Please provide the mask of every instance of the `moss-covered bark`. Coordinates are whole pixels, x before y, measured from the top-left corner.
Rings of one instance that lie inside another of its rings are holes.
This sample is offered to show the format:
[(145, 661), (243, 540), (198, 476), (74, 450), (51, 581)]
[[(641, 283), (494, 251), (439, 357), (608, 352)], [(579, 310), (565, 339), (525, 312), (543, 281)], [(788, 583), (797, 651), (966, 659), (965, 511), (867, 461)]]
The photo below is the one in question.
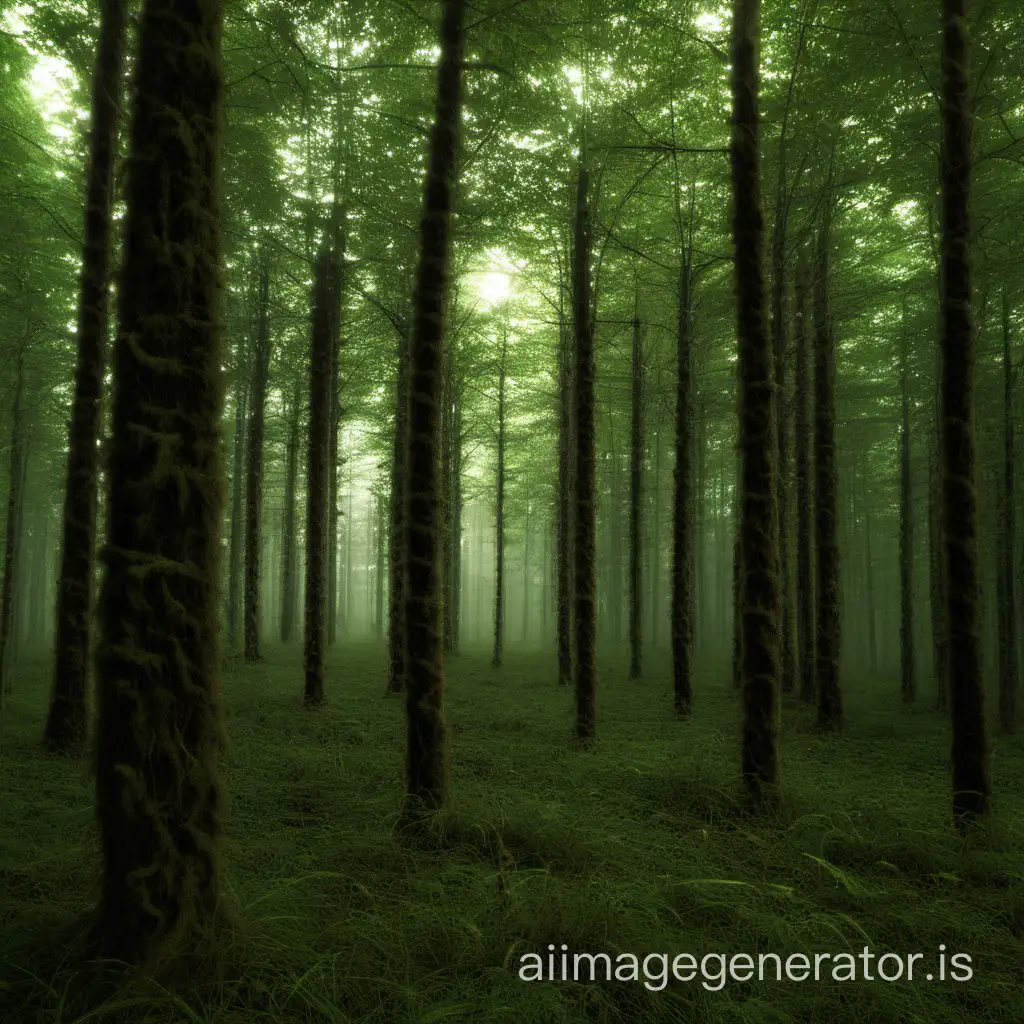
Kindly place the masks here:
[(231, 509), (229, 533), (227, 612), (227, 652), (234, 654), (237, 647), (242, 607), (244, 552), (244, 539), (245, 425), (247, 420), (248, 386), (244, 366), (247, 354), (245, 345), (240, 343), (235, 356), (236, 365), (232, 392), (234, 426), (232, 444), (231, 495)]
[(464, 46), (464, 0), (443, 0), (435, 120), (431, 131), (423, 209), (420, 225), (420, 254), (415, 281), (410, 363), (407, 550), (406, 633), (408, 658), (406, 696), (407, 729), (406, 790), (413, 805), (435, 810), (444, 802), (446, 788), (445, 727), (443, 712), (444, 655), (442, 631), (441, 554), (440, 408), (442, 393), (442, 350), (446, 326), (446, 303), (451, 271), (452, 218), (457, 169), (462, 101), (462, 65)]
[(91, 660), (92, 601), (98, 470), (98, 438), (100, 433), (107, 333), (113, 163), (117, 147), (117, 128), (124, 70), (124, 43), (127, 14), (126, 0), (103, 0), (100, 6), (100, 23), (91, 98), (91, 123), (87, 166), (82, 268), (79, 289), (75, 389), (71, 416), (57, 601), (53, 688), (44, 734), (46, 745), (55, 752), (78, 748), (86, 736), (86, 692)]
[(218, 182), (222, 83), (220, 52), (222, 11), (218, 0), (146, 0), (139, 28), (126, 195), (125, 245), (114, 356), (106, 571), (101, 592), (96, 749), (96, 801), (102, 856), (102, 886), (94, 935), (99, 954), (152, 968), (169, 956), (174, 966), (189, 966), (206, 951), (224, 911), (219, 849), (223, 830), (224, 795), (216, 766), (221, 745), (217, 596), (223, 490), (219, 429), (223, 398), (221, 382)]
[(741, 565), (741, 678), (743, 709), (741, 773), (749, 794), (760, 801), (773, 800), (778, 782), (777, 750), (778, 688), (781, 670), (781, 599), (779, 575), (776, 464), (778, 444), (774, 411), (772, 353), (765, 322), (765, 287), (763, 270), (764, 230), (761, 203), (758, 96), (759, 0), (735, 0), (731, 57), (732, 69), (733, 127), (731, 151), (733, 198), (733, 229), (738, 307), (741, 472), (739, 489)]
[(942, 529), (947, 585), (945, 594), (949, 635), (949, 680), (953, 735), (953, 812), (959, 824), (986, 812), (990, 789), (980, 628), (980, 590), (977, 546), (975, 442), (972, 427), (975, 344), (971, 302), (970, 243), (971, 239), (970, 196), (972, 100), (969, 85), (966, 0), (942, 0), (941, 91), (942, 153), (940, 163), (941, 222), (940, 235), (941, 379)]
[(329, 471), (333, 350), (332, 335), (332, 306), (334, 282), (339, 272), (335, 251), (325, 248), (317, 256), (314, 268), (309, 386), (310, 404), (307, 458), (307, 506), (306, 529), (304, 641), (304, 704), (316, 707), (324, 702), (324, 666), (326, 647), (327, 583), (327, 546), (329, 527)]
[(800, 700), (809, 704), (816, 703), (815, 639), (813, 499), (811, 452), (812, 398), (808, 287), (808, 269), (802, 261), (797, 270), (795, 285), (796, 310), (794, 324), (795, 366), (794, 396), (795, 406), (794, 424), (795, 446), (797, 572), (796, 576), (798, 689)]
[(575, 628), (574, 677), (576, 704), (576, 733), (582, 739), (593, 738), (596, 730), (596, 568), (595, 549), (596, 515), (595, 495), (596, 477), (594, 392), (595, 366), (591, 293), (588, 173), (582, 164), (579, 171), (574, 218), (573, 270), (573, 315), (575, 380), (574, 423), (575, 452), (574, 523), (573, 619)]
[(255, 343), (253, 350), (252, 380), (249, 399), (246, 464), (243, 630), (243, 652), (245, 662), (252, 663), (261, 659), (261, 584), (264, 438), (265, 434), (265, 410), (270, 354), (269, 311), (269, 268), (264, 257), (260, 262), (258, 274), (255, 319)]
[(642, 552), (643, 468), (645, 442), (643, 424), (644, 380), (643, 343), (642, 324), (635, 316), (632, 323), (631, 368), (631, 386), (629, 530), (629, 613), (630, 679), (640, 678), (642, 674), (642, 595), (643, 591)]

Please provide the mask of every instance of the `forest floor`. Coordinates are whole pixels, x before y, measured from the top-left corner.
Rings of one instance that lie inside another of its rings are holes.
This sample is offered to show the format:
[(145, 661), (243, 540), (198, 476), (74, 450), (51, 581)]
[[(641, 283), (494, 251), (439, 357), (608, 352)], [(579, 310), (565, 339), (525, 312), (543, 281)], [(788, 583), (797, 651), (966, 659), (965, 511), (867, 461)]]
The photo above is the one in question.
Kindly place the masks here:
[[(648, 679), (627, 683), (624, 662), (600, 661), (598, 741), (584, 750), (571, 737), (571, 696), (553, 681), (553, 657), (509, 648), (504, 668), (494, 671), (482, 650), (448, 661), (446, 711), (450, 732), (451, 808), (430, 844), (414, 846), (396, 830), (403, 789), (404, 720), (402, 699), (386, 698), (384, 650), (364, 643), (332, 650), (325, 708), (303, 711), (298, 649), (273, 648), (259, 666), (232, 669), (223, 683), (230, 746), (223, 763), (231, 810), (225, 849), (228, 888), (247, 926), (225, 950), (221, 978), (172, 992), (145, 983), (102, 985), (75, 963), (59, 936), (94, 901), (99, 859), (87, 763), (48, 756), (40, 747), (48, 665), (27, 668), (0, 719), (0, 1021), (6, 1024), (124, 1021), (132, 1024), (290, 1022), (565, 1024), (572, 1022), (984, 1023), (1024, 1021), (1024, 740), (996, 737), (993, 761), (994, 821), (984, 834), (960, 841), (950, 827), (947, 718), (927, 708), (903, 709), (893, 679), (848, 686), (846, 734), (821, 738), (807, 709), (787, 700), (782, 713), (784, 808), (777, 816), (752, 815), (738, 801), (738, 707), (723, 666), (698, 672), (693, 719), (680, 722), (671, 711), (667, 664), (651, 659)], [(595, 983), (520, 980), (520, 956), (564, 945), (574, 952), (694, 954), (727, 953), (827, 954), (872, 952), (923, 953), (914, 982), (855, 981), (803, 980), (763, 981), (674, 981), (652, 992), (643, 980)], [(927, 982), (919, 974), (937, 969), (939, 944), (972, 957), (973, 979)]]

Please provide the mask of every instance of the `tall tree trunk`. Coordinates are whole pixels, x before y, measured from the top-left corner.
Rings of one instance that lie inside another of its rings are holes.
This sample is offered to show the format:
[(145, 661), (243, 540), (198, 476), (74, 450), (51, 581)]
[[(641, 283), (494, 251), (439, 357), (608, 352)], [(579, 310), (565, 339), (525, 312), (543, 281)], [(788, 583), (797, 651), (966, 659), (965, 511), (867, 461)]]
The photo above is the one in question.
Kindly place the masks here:
[(405, 686), (406, 654), (404, 607), (406, 567), (405, 541), (406, 463), (408, 451), (408, 413), (409, 395), (408, 336), (404, 328), (399, 334), (396, 365), (396, 402), (392, 454), (390, 508), (389, 587), (389, 627), (388, 631), (389, 651), (389, 665), (388, 690), (394, 693), (401, 692)]
[(671, 616), (671, 634), (674, 706), (677, 713), (687, 715), (691, 713), (693, 700), (693, 618), (694, 602), (692, 572), (693, 560), (692, 436), (693, 358), (692, 288), (693, 282), (692, 249), (684, 243), (682, 247), (677, 303), (675, 424), (675, 447)]
[(15, 389), (12, 407), (9, 466), (9, 483), (5, 531), (3, 573), (0, 583), (0, 699), (11, 694), (11, 664), (16, 630), (14, 598), (21, 560), (19, 555), (22, 545), (22, 517), (27, 463), (24, 404), (24, 380), (24, 343), (18, 352)]
[(505, 487), (505, 450), (507, 326), (500, 342), (498, 369), (498, 424), (497, 443), (496, 494), (494, 605), (492, 667), (499, 667), (502, 662), (504, 631), (504, 509)]
[(596, 471), (594, 389), (595, 367), (591, 294), (588, 173), (581, 159), (574, 217), (573, 272), (573, 310), (575, 385), (574, 418), (575, 460), (574, 515), (574, 612), (575, 638), (574, 679), (576, 702), (576, 733), (582, 739), (593, 738), (596, 728), (596, 669), (595, 646), (596, 637), (595, 548), (596, 518), (595, 493)]
[(291, 404), (286, 455), (282, 541), (280, 638), (282, 643), (290, 642), (295, 624), (298, 593), (298, 567), (296, 529), (296, 508), (300, 434), (300, 424), (302, 407), (301, 392), (301, 380), (296, 380)]
[(652, 503), (652, 533), (650, 571), (650, 594), (651, 640), (652, 651), (658, 649), (660, 637), (659, 630), (661, 607), (661, 460), (662, 453), (661, 432), (663, 421), (662, 408), (659, 401), (658, 421), (655, 428), (654, 445), (654, 473)]
[(556, 507), (556, 584), (556, 643), (559, 684), (568, 685), (572, 677), (573, 666), (572, 649), (573, 625), (572, 621), (573, 587), (572, 575), (574, 543), (571, 526), (573, 482), (572, 469), (574, 443), (571, 393), (573, 386), (572, 360), (573, 352), (571, 335), (564, 315), (560, 315), (558, 362), (559, 379), (558, 390), (558, 473)]
[(777, 689), (781, 672), (781, 600), (779, 570), (776, 462), (778, 451), (777, 424), (774, 416), (772, 353), (764, 318), (765, 292), (763, 273), (764, 226), (761, 205), (758, 94), (759, 0), (735, 0), (732, 43), (733, 132), (731, 150), (733, 197), (733, 231), (738, 299), (741, 476), (740, 480), (741, 626), (741, 680), (744, 706), (741, 771), (749, 795), (764, 802), (774, 799), (778, 781), (777, 754)]
[(814, 339), (814, 428), (813, 432), (815, 553), (817, 570), (815, 593), (816, 614), (815, 645), (819, 729), (837, 730), (843, 727), (843, 707), (839, 675), (841, 632), (840, 571), (838, 536), (838, 503), (835, 450), (835, 343), (829, 301), (831, 207), (833, 179), (830, 165), (826, 211), (819, 230), (815, 292)]
[(917, 685), (914, 643), (913, 600), (913, 525), (912, 486), (910, 451), (910, 417), (907, 319), (906, 299), (904, 299), (903, 318), (900, 346), (900, 371), (901, 423), (899, 457), (900, 461), (900, 513), (899, 536), (901, 696), (904, 703), (911, 705), (916, 701)]
[(642, 531), (644, 443), (643, 412), (644, 390), (643, 335), (640, 321), (635, 315), (632, 324), (631, 381), (630, 484), (629, 604), (630, 679), (639, 679), (642, 673)]
[(98, 470), (98, 438), (101, 430), (103, 383), (108, 324), (108, 298), (113, 165), (116, 151), (119, 104), (124, 74), (124, 44), (127, 15), (126, 0), (103, 0), (100, 9), (100, 23), (91, 98), (91, 124), (87, 169), (82, 268), (79, 287), (75, 389), (69, 438), (60, 569), (58, 577), (53, 688), (43, 741), (54, 751), (66, 751), (80, 746), (86, 735), (86, 691), (91, 659), (91, 628)]
[(183, 5), (175, 0), (145, 0), (138, 36), (126, 197), (124, 258), (118, 298), (118, 335), (115, 347), (106, 570), (101, 591), (95, 779), (103, 873), (94, 937), (97, 954), (143, 966), (190, 971), (210, 955), (226, 906), (220, 880), (223, 792), (217, 768), (222, 732), (218, 672), (218, 578), (223, 488), (219, 431), (223, 403), (219, 303), (219, 168), (222, 83), (221, 58), (222, 9), (218, 0)]
[(1011, 348), (1010, 313), (1009, 297), (1004, 287), (1002, 294), (1003, 389), (1003, 474), (1000, 510), (1000, 526), (998, 578), (1001, 592), (998, 597), (999, 647), (999, 703), (1001, 728), (1008, 733), (1014, 731), (1016, 723), (1018, 676), (1014, 558), (1016, 547), (1015, 500), (1015, 467), (1013, 405), (1013, 379), (1014, 371)]
[(980, 587), (977, 553), (975, 447), (972, 425), (974, 358), (974, 329), (971, 306), (970, 241), (971, 100), (968, 76), (969, 49), (965, 0), (942, 0), (941, 95), (942, 149), (940, 172), (942, 215), (940, 234), (941, 383), (942, 395), (941, 439), (942, 455), (942, 531), (947, 584), (945, 597), (949, 635), (949, 675), (953, 736), (953, 812), (958, 825), (986, 812), (990, 790), (980, 629)]
[(447, 343), (442, 352), (441, 461), (441, 569), (443, 646), (446, 654), (450, 651), (451, 619), (452, 517), (451, 491), (452, 479), (452, 366), (454, 354)]
[(263, 478), (265, 410), (270, 352), (269, 323), (269, 268), (264, 257), (260, 260), (256, 316), (256, 334), (247, 437), (244, 596), (244, 661), (251, 663), (261, 659), (260, 626)]
[(374, 599), (374, 627), (378, 638), (384, 634), (384, 601), (386, 570), (386, 557), (387, 547), (385, 538), (386, 534), (387, 513), (382, 494), (377, 496), (374, 503), (375, 515), (375, 565), (376, 569)]
[(797, 515), (797, 567), (796, 584), (799, 690), (800, 701), (810, 704), (816, 703), (814, 564), (813, 500), (811, 450), (811, 433), (813, 424), (810, 340), (808, 309), (808, 268), (802, 260), (797, 271), (795, 287), (796, 308), (795, 327), (795, 447)]
[(408, 728), (407, 793), (413, 801), (431, 809), (441, 806), (445, 796), (445, 725), (442, 711), (444, 656), (442, 639), (439, 518), (441, 503), (438, 457), (440, 425), (438, 413), (442, 395), (441, 357), (445, 330), (446, 293), (451, 273), (452, 210), (456, 179), (461, 109), (464, 0), (443, 0), (435, 122), (431, 132), (423, 213), (420, 226), (421, 248), (414, 295), (413, 329), (410, 356), (410, 380), (407, 549), (406, 633), (409, 659), (406, 694)]
[(340, 271), (335, 250), (323, 249), (315, 260), (312, 305), (312, 330), (310, 350), (310, 401), (307, 469), (307, 495), (304, 638), (304, 703), (310, 707), (324, 704), (324, 664), (326, 641), (327, 594), (326, 590), (331, 410), (333, 373), (332, 304), (335, 280)]

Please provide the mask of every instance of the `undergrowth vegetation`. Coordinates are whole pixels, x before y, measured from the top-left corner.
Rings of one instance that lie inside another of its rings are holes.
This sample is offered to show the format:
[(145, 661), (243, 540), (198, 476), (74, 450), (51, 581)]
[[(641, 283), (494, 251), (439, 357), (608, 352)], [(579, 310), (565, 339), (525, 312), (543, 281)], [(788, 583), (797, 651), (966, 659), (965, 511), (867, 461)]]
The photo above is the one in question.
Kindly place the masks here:
[[(897, 680), (848, 680), (849, 728), (843, 736), (819, 738), (811, 712), (787, 700), (782, 712), (784, 805), (775, 817), (752, 814), (742, 805), (738, 780), (738, 707), (724, 666), (705, 666), (698, 674), (694, 717), (682, 722), (672, 714), (667, 667), (652, 657), (648, 679), (627, 683), (625, 662), (600, 662), (598, 741), (584, 748), (571, 739), (571, 695), (557, 687), (550, 656), (510, 650), (505, 668), (493, 670), (482, 651), (448, 661), (446, 698), (452, 783), (451, 806), (429, 830), (405, 835), (400, 824), (405, 723), (401, 699), (384, 697), (386, 666), (382, 648), (342, 645), (332, 651), (326, 708), (304, 711), (294, 653), (278, 647), (256, 667), (231, 666), (223, 684), (229, 746), (222, 764), (231, 798), (226, 852), (230, 893), (240, 923), (224, 940), (218, 965), (171, 988), (127, 978), (112, 965), (82, 966), (76, 948), (99, 872), (88, 762), (50, 757), (40, 745), (47, 665), (21, 673), (0, 734), (0, 1021), (11, 1024), (117, 1021), (125, 1024), (474, 1021), (507, 1024), (761, 1022), (1007, 1022), (1024, 1020), (1024, 794), (1024, 753), (1018, 740), (1000, 738), (993, 758), (995, 815), (984, 831), (959, 839), (948, 822), (948, 722), (943, 714), (900, 706)], [(974, 977), (967, 982), (732, 982), (713, 992), (697, 979), (652, 992), (639, 982), (586, 983), (519, 980), (520, 956), (565, 944), (570, 953), (752, 953), (922, 952), (932, 962), (940, 946), (971, 955)]]

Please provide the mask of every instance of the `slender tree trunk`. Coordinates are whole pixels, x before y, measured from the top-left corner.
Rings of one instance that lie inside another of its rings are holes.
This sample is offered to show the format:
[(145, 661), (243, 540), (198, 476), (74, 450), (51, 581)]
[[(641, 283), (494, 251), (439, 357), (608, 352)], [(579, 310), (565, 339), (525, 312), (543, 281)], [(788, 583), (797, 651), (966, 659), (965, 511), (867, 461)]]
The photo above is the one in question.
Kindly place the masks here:
[(940, 475), (937, 469), (938, 453), (938, 422), (934, 427), (928, 466), (928, 502), (930, 593), (932, 632), (933, 638), (933, 671), (936, 689), (936, 710), (945, 710), (948, 706), (949, 687), (948, 666), (948, 632), (946, 618), (946, 582), (942, 551), (941, 500)]
[(632, 325), (631, 381), (630, 512), (629, 595), (630, 679), (639, 679), (642, 674), (642, 534), (644, 434), (643, 425), (644, 380), (642, 327), (638, 318), (634, 317)]
[(499, 355), (497, 456), (496, 479), (495, 574), (493, 643), (492, 666), (499, 667), (502, 663), (504, 631), (504, 523), (505, 457), (506, 381), (507, 327), (502, 336)]
[(256, 319), (256, 339), (250, 400), (247, 446), (245, 513), (244, 622), (244, 660), (250, 664), (261, 659), (260, 626), (263, 478), (265, 409), (270, 353), (269, 324), (269, 266), (261, 259), (259, 274)]
[(661, 609), (661, 460), (662, 453), (661, 430), (663, 423), (661, 407), (659, 402), (659, 412), (654, 441), (654, 473), (652, 503), (652, 536), (650, 570), (650, 594), (651, 640), (652, 650), (657, 650), (659, 645), (659, 624)]
[(387, 517), (385, 504), (382, 495), (375, 500), (375, 560), (376, 572), (374, 597), (375, 601), (374, 616), (375, 631), (380, 638), (384, 632), (384, 602), (387, 547), (385, 538)]
[(245, 424), (247, 419), (248, 389), (243, 370), (246, 354), (245, 347), (241, 344), (236, 355), (237, 365), (233, 390), (234, 412), (234, 423), (232, 473), (231, 485), (232, 489), (228, 574), (227, 645), (229, 654), (234, 654), (237, 648), (239, 629), (239, 614), (242, 605), (244, 552), (244, 509)]
[(223, 488), (219, 431), (223, 403), (219, 303), (219, 167), (222, 82), (220, 51), (223, 12), (218, 0), (183, 5), (173, 0), (145, 0), (138, 34), (126, 200), (124, 259), (118, 298), (118, 339), (115, 347), (106, 567), (101, 594), (95, 779), (103, 873), (94, 937), (97, 955), (187, 975), (211, 955), (226, 907), (220, 881), (223, 792), (217, 769), (222, 733), (218, 672), (218, 580)]
[(421, 230), (421, 249), (414, 296), (413, 330), (410, 353), (410, 380), (407, 547), (406, 633), (409, 659), (406, 692), (408, 731), (407, 764), (407, 793), (411, 800), (429, 809), (440, 807), (445, 797), (445, 725), (443, 715), (444, 650), (442, 640), (439, 518), (441, 503), (438, 456), (440, 425), (438, 413), (442, 395), (441, 357), (445, 330), (446, 293), (451, 272), (452, 217), (461, 112), (464, 0), (443, 0), (435, 122), (431, 134)]
[(449, 617), (449, 631), (446, 635), (446, 652), (458, 656), (461, 624), (462, 548), (462, 516), (463, 512), (462, 479), (463, 453), (462, 420), (462, 387), (461, 378), (455, 377), (453, 391), (451, 488), (450, 493), (451, 521), (450, 570)]
[[(870, 506), (865, 503), (864, 510), (864, 545), (865, 589), (869, 654), (869, 667), (872, 675), (878, 675), (878, 654), (876, 616), (877, 608), (875, 598), (873, 548), (872, 545), (872, 515)], [(863, 471), (866, 475), (868, 471), (865, 464)], [(863, 475), (862, 480), (868, 478)]]
[(1013, 404), (1013, 379), (1014, 371), (1011, 348), (1010, 313), (1009, 297), (1004, 287), (1002, 294), (1003, 400), (1003, 473), (1000, 518), (999, 564), (997, 569), (1001, 592), (998, 598), (999, 646), (999, 703), (1001, 728), (1006, 732), (1015, 731), (1018, 677), (1014, 559), (1016, 547), (1015, 500), (1015, 466)]
[(406, 566), (405, 543), (405, 506), (406, 462), (408, 451), (408, 348), (409, 340), (404, 329), (399, 335), (396, 368), (396, 403), (392, 455), (390, 509), (389, 586), (389, 674), (388, 691), (395, 693), (404, 689), (405, 667), (404, 603)]
[(450, 349), (451, 345), (445, 345), (442, 354), (441, 472), (441, 539), (441, 569), (443, 644), (446, 655), (450, 650), (452, 604), (451, 600), (452, 540), (452, 504), (451, 500), (452, 478), (452, 367), (454, 353)]
[(571, 397), (573, 376), (571, 366), (572, 354), (571, 337), (565, 317), (560, 315), (560, 324), (558, 358), (559, 380), (558, 418), (559, 422), (558, 447), (558, 473), (556, 507), (556, 643), (559, 684), (568, 685), (572, 677), (572, 555), (574, 544), (571, 530), (573, 446)]
[(304, 642), (304, 704), (309, 707), (318, 706), (324, 703), (324, 669), (327, 601), (326, 582), (329, 515), (329, 468), (333, 369), (332, 320), (332, 301), (335, 277), (341, 272), (334, 250), (323, 249), (315, 261), (310, 356), (310, 403), (307, 469), (307, 509), (306, 530)]
[(103, 0), (100, 7), (100, 24), (91, 99), (91, 125), (87, 168), (82, 271), (79, 286), (75, 388), (69, 439), (60, 570), (58, 577), (53, 688), (43, 740), (52, 751), (67, 751), (81, 746), (86, 734), (86, 693), (91, 660), (91, 633), (98, 466), (98, 440), (101, 428), (103, 385), (108, 324), (108, 300), (113, 164), (116, 151), (119, 104), (124, 74), (124, 44), (127, 15), (126, 0)]
[(913, 525), (912, 486), (910, 451), (910, 419), (907, 321), (906, 301), (904, 298), (903, 321), (900, 348), (901, 427), (899, 455), (900, 463), (900, 515), (899, 540), (901, 696), (904, 703), (911, 705), (916, 701), (917, 684), (914, 643), (913, 601)]
[(286, 456), (283, 520), (281, 583), (282, 598), (281, 603), (280, 638), (282, 643), (290, 642), (295, 624), (298, 592), (298, 574), (296, 532), (296, 508), (300, 434), (300, 424), (302, 405), (300, 380), (296, 380), (291, 406)]
[(530, 542), (531, 508), (529, 498), (527, 495), (524, 522), (523, 576), (523, 594), (521, 632), (521, 643), (526, 644), (528, 637), (530, 598)]
[(812, 413), (811, 404), (812, 393), (809, 319), (808, 314), (808, 273), (806, 264), (802, 263), (798, 268), (795, 288), (796, 302), (795, 333), (795, 447), (797, 515), (797, 569), (796, 582), (799, 688), (800, 700), (808, 704), (816, 703), (815, 631), (813, 502), (811, 452)]
[[(835, 451), (835, 343), (829, 303), (830, 210), (832, 201), (831, 194), (827, 200), (826, 213), (819, 231), (815, 295), (814, 352), (814, 429), (813, 433), (815, 550), (817, 571), (815, 594), (816, 609), (815, 642), (819, 729), (837, 730), (843, 727), (843, 707), (839, 676), (841, 615), (840, 596), (840, 568), (838, 538), (838, 504)], [(829, 172), (829, 189), (834, 177)]]
[(953, 813), (960, 826), (987, 811), (990, 788), (980, 630), (980, 587), (977, 553), (975, 470), (975, 445), (972, 427), (974, 360), (974, 329), (971, 306), (970, 240), (971, 100), (969, 86), (966, 0), (942, 0), (941, 95), (942, 149), (940, 176), (942, 219), (940, 232), (941, 324), (940, 332), (942, 408), (941, 427), (942, 467), (942, 532), (947, 582), (946, 601), (949, 636), (949, 674), (953, 735)]
[(778, 783), (777, 752), (778, 685), (781, 673), (781, 590), (779, 572), (776, 460), (778, 455), (777, 423), (774, 416), (772, 353), (764, 318), (765, 292), (762, 261), (764, 245), (763, 217), (761, 208), (758, 93), (759, 0), (735, 0), (732, 42), (733, 135), (731, 149), (733, 196), (733, 229), (738, 299), (741, 476), (740, 483), (741, 646), (740, 667), (744, 712), (742, 735), (742, 777), (750, 795), (761, 801), (773, 801)]
[(573, 267), (573, 310), (575, 383), (574, 422), (575, 455), (574, 522), (574, 611), (575, 641), (574, 678), (576, 702), (576, 733), (582, 739), (593, 738), (596, 728), (596, 657), (595, 543), (596, 523), (595, 486), (596, 471), (594, 407), (594, 386), (595, 368), (591, 298), (588, 173), (581, 160), (578, 180), (574, 224)]
[(691, 408), (693, 387), (692, 304), (693, 269), (690, 248), (684, 244), (678, 284), (676, 356), (675, 447), (671, 616), (671, 633), (674, 706), (677, 713), (687, 715), (691, 713), (693, 700), (693, 616), (694, 600), (692, 580), (693, 545), (692, 456), (693, 449)]
[(22, 518), (27, 460), (24, 418), (24, 344), (18, 353), (17, 360), (15, 389), (12, 407), (9, 466), (9, 483), (5, 531), (3, 573), (0, 583), (0, 698), (11, 695), (11, 665), (16, 629), (14, 597), (21, 560), (19, 556), (22, 546)]

